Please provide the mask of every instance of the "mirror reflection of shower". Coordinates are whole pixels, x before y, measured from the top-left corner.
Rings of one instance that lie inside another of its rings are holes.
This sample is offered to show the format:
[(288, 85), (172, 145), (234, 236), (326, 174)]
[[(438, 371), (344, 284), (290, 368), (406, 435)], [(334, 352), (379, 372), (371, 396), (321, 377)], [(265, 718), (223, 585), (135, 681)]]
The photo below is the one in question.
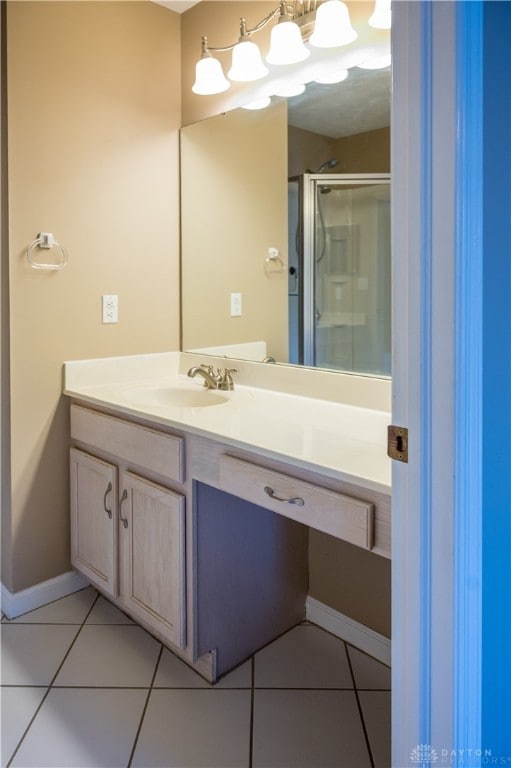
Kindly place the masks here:
[[(309, 169), (307, 169), (306, 173), (311, 174), (318, 174), (323, 173), (326, 169), (330, 170), (338, 165), (339, 161), (335, 158), (331, 158), (320, 165), (318, 169), (314, 171)], [(325, 194), (331, 191), (330, 187), (326, 185), (322, 185), (320, 188), (321, 193)]]
[[(299, 197), (300, 193), (298, 182), (290, 180), (288, 186), (288, 227), (289, 281), (288, 297), (289, 305), (289, 363), (303, 363), (303, 260), (302, 243), (303, 235), (301, 226), (300, 207)], [(306, 169), (305, 174), (321, 174), (336, 167), (340, 162), (335, 158), (330, 158), (322, 163), (316, 170)], [(331, 188), (327, 185), (322, 185), (320, 191), (324, 194), (329, 193)], [(321, 216), (321, 209), (319, 209), (323, 230), (323, 245), (325, 241), (324, 221)]]
[(339, 370), (390, 376), (390, 178), (388, 174), (336, 174), (330, 172), (339, 162), (332, 157), (317, 168), (289, 181), (289, 329), (289, 361)]

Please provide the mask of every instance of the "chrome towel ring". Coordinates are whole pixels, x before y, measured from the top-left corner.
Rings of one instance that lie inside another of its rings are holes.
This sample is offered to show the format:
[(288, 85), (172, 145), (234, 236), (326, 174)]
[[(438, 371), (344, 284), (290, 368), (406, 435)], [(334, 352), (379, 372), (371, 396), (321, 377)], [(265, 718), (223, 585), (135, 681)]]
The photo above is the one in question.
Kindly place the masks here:
[[(39, 270), (50, 270), (55, 271), (60, 270), (66, 266), (68, 262), (68, 258), (67, 253), (63, 245), (55, 239), (52, 233), (43, 232), (38, 234), (37, 238), (27, 247), (27, 259), (31, 268)], [(37, 260), (40, 250), (57, 249), (59, 259), (53, 262), (45, 262)]]

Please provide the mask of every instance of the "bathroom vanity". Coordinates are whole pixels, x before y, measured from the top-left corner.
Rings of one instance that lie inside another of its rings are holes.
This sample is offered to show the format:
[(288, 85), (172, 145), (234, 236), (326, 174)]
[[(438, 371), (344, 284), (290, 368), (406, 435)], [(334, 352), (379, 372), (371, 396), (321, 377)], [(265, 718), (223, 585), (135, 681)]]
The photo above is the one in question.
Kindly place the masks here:
[(212, 682), (287, 629), (304, 620), (308, 585), (308, 530), (312, 527), (383, 556), (390, 557), (390, 462), (386, 456), (387, 412), (282, 392), (251, 384), (252, 363), (241, 363), (233, 392), (209, 390), (186, 377), (187, 368), (198, 361), (191, 354), (168, 354), (65, 363), (65, 394), (71, 398), (71, 545), (73, 565), (111, 600)]

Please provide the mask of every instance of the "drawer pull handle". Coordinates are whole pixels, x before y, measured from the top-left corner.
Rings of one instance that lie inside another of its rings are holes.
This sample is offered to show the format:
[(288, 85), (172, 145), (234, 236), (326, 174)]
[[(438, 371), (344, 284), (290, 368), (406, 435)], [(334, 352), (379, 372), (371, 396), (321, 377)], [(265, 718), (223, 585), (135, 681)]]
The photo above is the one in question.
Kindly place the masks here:
[(284, 503), (293, 504), (299, 506), (304, 506), (304, 501), (301, 497), (297, 497), (285, 498), (277, 496), (272, 488), (268, 486), (264, 486), (264, 491), (270, 498)]
[(112, 483), (110, 482), (109, 481), (106, 491), (105, 491), (103, 503), (104, 503), (104, 510), (107, 514), (110, 519), (112, 518), (112, 510), (108, 508), (107, 503), (107, 497), (110, 492), (111, 494), (112, 488)]
[(127, 496), (128, 498), (128, 493), (126, 489), (124, 489), (119, 505), (119, 517), (123, 524), (126, 529), (128, 526), (128, 518), (123, 517), (122, 514), (122, 505), (125, 500), (126, 502)]

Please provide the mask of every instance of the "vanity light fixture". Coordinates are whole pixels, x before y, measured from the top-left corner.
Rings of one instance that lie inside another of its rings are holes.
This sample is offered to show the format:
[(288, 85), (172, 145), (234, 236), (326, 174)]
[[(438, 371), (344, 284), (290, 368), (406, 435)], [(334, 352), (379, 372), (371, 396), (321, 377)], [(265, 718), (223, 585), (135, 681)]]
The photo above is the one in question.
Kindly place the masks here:
[(263, 97), (263, 98), (255, 100), (242, 106), (243, 109), (250, 110), (256, 110), (263, 109), (270, 105), (271, 101), (271, 97)]
[(284, 84), (274, 89), (274, 95), (285, 98), (291, 98), (295, 96), (301, 95), (305, 90), (305, 84), (301, 83), (289, 83), (288, 85)]
[(196, 78), (191, 90), (198, 95), (208, 95), (217, 94), (226, 91), (230, 86), (230, 82), (225, 78), (220, 61), (212, 56), (207, 45), (207, 37), (202, 37), (202, 53), (201, 58), (196, 65)]
[(264, 77), (268, 74), (269, 70), (263, 63), (260, 51), (256, 43), (252, 42), (249, 38), (252, 32), (248, 30), (245, 18), (240, 18), (240, 37), (238, 42), (232, 47), (232, 62), (231, 67), (228, 73), (228, 77), (231, 81), (246, 82), (256, 81)]
[(375, 0), (375, 8), (368, 22), (371, 27), (378, 29), (391, 29), (391, 0)]
[(300, 28), (293, 20), (293, 16), (289, 11), (289, 7), (283, 2), (280, 6), (280, 14), (278, 22), (271, 32), (271, 40), (270, 49), (266, 58), (267, 62), (274, 65), (284, 65), (298, 63), (309, 57), (310, 52), (304, 45)]
[[(201, 95), (220, 93), (226, 90), (230, 85), (229, 81), (250, 82), (262, 79), (269, 71), (263, 62), (258, 46), (250, 38), (278, 17), (278, 22), (272, 30), (270, 50), (265, 60), (272, 66), (286, 66), (304, 61), (310, 54), (310, 49), (305, 46), (305, 42), (316, 48), (337, 48), (356, 40), (357, 34), (351, 25), (348, 8), (342, 0), (281, 0), (279, 6), (273, 10), (261, 21), (252, 28), (248, 28), (245, 17), (240, 19), (240, 36), (238, 42), (222, 47), (209, 47), (206, 36), (202, 38), (202, 55), (196, 66), (196, 78), (191, 91)], [(212, 56), (212, 52), (226, 52), (232, 50), (232, 63), (226, 79), (219, 61)]]
[(357, 65), (359, 68), (364, 69), (370, 70), (385, 69), (391, 65), (391, 54), (385, 54), (385, 55), (373, 57), (363, 61)]
[(315, 76), (315, 82), (322, 84), (334, 84), (342, 82), (347, 78), (349, 73), (347, 69), (343, 68), (339, 69), (323, 72), (319, 71)]
[(314, 30), (309, 40), (310, 45), (319, 48), (333, 48), (342, 46), (351, 43), (357, 38), (357, 34), (351, 25), (348, 8), (342, 0), (326, 0), (317, 8), (316, 21)]

